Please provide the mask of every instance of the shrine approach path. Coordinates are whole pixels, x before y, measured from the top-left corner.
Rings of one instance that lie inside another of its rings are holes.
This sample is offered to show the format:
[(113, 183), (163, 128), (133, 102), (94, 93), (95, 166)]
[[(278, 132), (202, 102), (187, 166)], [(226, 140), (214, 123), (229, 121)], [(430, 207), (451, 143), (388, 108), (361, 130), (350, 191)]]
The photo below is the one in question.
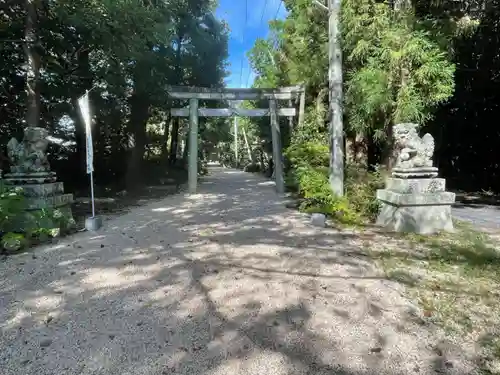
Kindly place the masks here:
[[(0, 262), (0, 371), (1, 375), (106, 374), (124, 375), (205, 374), (289, 375), (294, 374), (435, 374), (439, 359), (433, 349), (438, 339), (429, 327), (410, 317), (420, 314), (418, 308), (406, 299), (401, 285), (385, 279), (349, 233), (311, 227), (304, 216), (286, 208), (275, 192), (272, 183), (258, 176), (220, 168), (210, 168), (210, 175), (200, 183), (199, 194), (171, 196), (113, 218), (99, 232), (78, 234), (29, 253), (9, 257)], [(471, 374), (473, 369), (464, 357), (451, 349), (447, 356), (454, 364), (439, 369), (444, 373)]]

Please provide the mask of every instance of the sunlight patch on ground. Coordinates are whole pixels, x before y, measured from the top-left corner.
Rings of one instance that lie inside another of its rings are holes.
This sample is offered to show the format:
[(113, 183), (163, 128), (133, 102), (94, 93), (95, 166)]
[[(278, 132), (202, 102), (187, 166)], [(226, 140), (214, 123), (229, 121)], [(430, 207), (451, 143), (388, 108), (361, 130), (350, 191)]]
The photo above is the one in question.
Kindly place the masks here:
[(86, 290), (94, 290), (102, 288), (121, 288), (129, 287), (133, 284), (149, 280), (147, 274), (135, 274), (123, 275), (118, 272), (118, 269), (101, 269), (93, 268), (86, 277), (82, 278), (81, 283), (87, 286)]
[(263, 182), (256, 184), (259, 186), (273, 186), (276, 184), (272, 181), (265, 181), (267, 182)]
[(27, 311), (23, 309), (19, 309), (14, 317), (2, 323), (0, 323), (0, 328), (3, 330), (7, 331), (21, 325), (22, 321), (31, 317), (32, 314)]
[(229, 170), (225, 171), (225, 173), (230, 175), (235, 174), (241, 174), (244, 172), (237, 170)]
[(152, 212), (167, 212), (172, 210), (172, 208), (170, 207), (159, 207), (161, 208), (156, 208), (152, 209)]

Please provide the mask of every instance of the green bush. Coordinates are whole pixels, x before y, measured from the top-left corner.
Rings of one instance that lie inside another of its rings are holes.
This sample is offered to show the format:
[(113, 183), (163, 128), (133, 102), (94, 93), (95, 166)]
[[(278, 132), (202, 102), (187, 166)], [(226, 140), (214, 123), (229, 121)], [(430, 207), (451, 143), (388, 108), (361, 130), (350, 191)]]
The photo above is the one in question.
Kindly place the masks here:
[(34, 229), (29, 232), (32, 237), (37, 233), (46, 233), (53, 237), (57, 236), (62, 233), (66, 233), (74, 229), (76, 224), (69, 211), (59, 208), (54, 209), (43, 209), (32, 214), (32, 216), (35, 221)]
[(333, 194), (331, 190), (328, 178), (328, 170), (323, 167), (319, 168), (315, 168), (308, 166), (301, 166), (296, 169), (296, 173), (298, 177), (299, 192), (304, 199), (300, 207), (302, 211), (310, 213), (321, 213), (330, 216), (339, 221), (347, 223), (359, 222), (361, 218), (356, 212), (352, 210), (346, 197), (338, 197)]
[(308, 140), (309, 141), (297, 142), (289, 147), (286, 154), (290, 162), (291, 171), (287, 174), (286, 182), (287, 186), (293, 186), (303, 199), (300, 208), (302, 211), (310, 213), (322, 213), (343, 222), (357, 222), (359, 218), (355, 211), (350, 208), (349, 203), (344, 197), (337, 197), (331, 192), (328, 176), (328, 165), (329, 161), (328, 146), (316, 141)]
[(15, 188), (2, 186), (0, 192), (0, 251), (4, 250), (8, 252), (12, 252), (20, 249), (26, 246), (31, 242), (42, 242), (47, 240), (47, 239), (72, 230), (75, 225), (74, 219), (63, 209), (45, 209), (33, 211), (26, 211), (27, 206), (22, 188), (16, 187)]
[(303, 199), (300, 208), (303, 212), (314, 213), (323, 213), (341, 222), (353, 224), (375, 219), (379, 209), (379, 205), (376, 199), (376, 190), (383, 187), (383, 179), (379, 172), (371, 173), (364, 168), (358, 165), (347, 165), (345, 176), (345, 195), (337, 198), (331, 191), (329, 180), (329, 147), (319, 140), (307, 140), (294, 143), (288, 148), (286, 154), (290, 161), (290, 170), (286, 176), (286, 186), (299, 193)]
[(284, 179), (285, 186), (287, 190), (294, 193), (298, 193), (299, 191), (299, 187), (298, 178), (295, 172), (295, 169), (291, 166), (289, 170), (286, 173)]
[(22, 188), (7, 188), (4, 186), (0, 186), (0, 232), (4, 233), (11, 232), (18, 230), (24, 220), (23, 215), (26, 208), (26, 202), (24, 197)]
[(329, 149), (327, 145), (325, 145), (319, 141), (307, 141), (293, 144), (287, 149), (286, 154), (292, 166), (307, 165), (328, 168), (329, 164)]
[(22, 234), (9, 232), (5, 234), (4, 234), (1, 239), (1, 247), (7, 251), (12, 252), (17, 251), (25, 247), (27, 242), (25, 236)]
[(349, 164), (346, 166), (345, 177), (345, 189), (346, 195), (352, 209), (358, 213), (364, 218), (370, 221), (374, 221), (376, 218), (380, 209), (380, 204), (376, 197), (376, 190), (384, 188), (384, 178), (378, 169), (374, 172), (368, 172), (365, 167), (355, 164)]

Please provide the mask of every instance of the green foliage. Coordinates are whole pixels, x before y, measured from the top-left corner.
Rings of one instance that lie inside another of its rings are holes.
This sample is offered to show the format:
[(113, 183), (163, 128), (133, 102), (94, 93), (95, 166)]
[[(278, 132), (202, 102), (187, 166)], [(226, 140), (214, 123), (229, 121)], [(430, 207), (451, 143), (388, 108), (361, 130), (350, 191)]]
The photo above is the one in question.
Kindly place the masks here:
[(299, 191), (304, 199), (299, 208), (308, 213), (322, 213), (344, 223), (356, 223), (360, 222), (361, 218), (351, 207), (347, 197), (336, 197), (332, 193), (327, 174), (320, 170), (304, 166), (297, 168), (296, 172), (298, 179)]
[(49, 238), (53, 237), (54, 231), (48, 228), (38, 228), (30, 232), (30, 239), (34, 242), (38, 242), (42, 243), (47, 241)]
[[(172, 100), (165, 89), (166, 85), (191, 85), (209, 87), (222, 87), (227, 73), (227, 50), (229, 31), (226, 23), (213, 15), (218, 2), (211, 0), (160, 0), (156, 1), (128, 0), (59, 0), (50, 2), (33, 1), (38, 21), (34, 30), (39, 42), (36, 49), (40, 62), (40, 123), (50, 129), (51, 135), (65, 141), (66, 146), (50, 145), (51, 165), (69, 189), (88, 185), (84, 162), (85, 144), (84, 126), (76, 102), (77, 98), (89, 89), (94, 122), (95, 182), (101, 185), (116, 184), (121, 191), (125, 182), (143, 182), (143, 157), (161, 152), (166, 170), (168, 160), (174, 166), (180, 153), (179, 147), (187, 122), (182, 120), (176, 128), (168, 115), (171, 107), (184, 107), (184, 102)], [(0, 91), (2, 125), (0, 129), (0, 141), (4, 144), (14, 135), (19, 136), (24, 126), (26, 100), (25, 57), (22, 42), (26, 18), (26, 2), (11, 2), (3, 9), (0, 21), (0, 62), (0, 85), (8, 89)], [(225, 136), (226, 130), (216, 119), (200, 122), (200, 134), (212, 143), (214, 138)]]
[[(394, 9), (390, 2), (382, 2), (374, 0), (344, 0), (342, 4), (340, 27), (342, 38), (344, 81), (344, 128), (347, 135), (358, 135), (376, 140), (376, 147), (383, 147), (383, 158), (390, 154), (390, 138), (392, 125), (399, 122), (416, 122), (423, 125), (432, 117), (438, 105), (445, 102), (453, 93), (455, 65), (450, 62), (449, 50), (439, 37), (435, 27), (431, 28), (428, 18), (423, 18), (410, 12)], [(286, 5), (288, 13), (285, 21), (271, 23), (272, 34), (267, 40), (258, 40), (250, 53), (250, 60), (257, 75), (256, 86), (265, 87), (280, 85), (305, 84), (307, 88), (306, 126), (295, 128), (293, 136), (295, 142), (302, 140), (324, 141), (327, 132), (328, 84), (328, 57), (327, 12), (310, 0), (287, 0)], [(255, 121), (261, 130), (260, 135), (264, 140), (270, 141), (266, 123)]]
[(276, 64), (279, 69), (277, 75), (281, 78), (280, 83), (303, 83), (309, 87), (321, 87), (325, 84), (328, 61), (328, 20), (327, 13), (314, 2), (307, 0), (292, 0), (285, 3), (289, 12), (285, 21), (271, 23), (271, 29), (274, 31), (271, 38)]
[(369, 221), (375, 221), (380, 209), (380, 204), (376, 197), (376, 190), (384, 188), (384, 180), (382, 174), (378, 171), (372, 172), (368, 172), (365, 167), (355, 164), (349, 164), (346, 166), (345, 177), (345, 189), (347, 198), (352, 209), (365, 219)]
[[(340, 198), (333, 195), (328, 179), (329, 173), (329, 148), (325, 140), (319, 138), (313, 134), (309, 134), (309, 137), (297, 136), (285, 153), (292, 165), (286, 176), (286, 185), (292, 190), (298, 192), (303, 199), (301, 209), (307, 212), (318, 212), (326, 214), (344, 223), (359, 223), (363, 221), (373, 221), (378, 213), (379, 205), (376, 199), (376, 190), (382, 188), (384, 184), (382, 176), (379, 172), (368, 173), (365, 168), (358, 165), (347, 165), (345, 176), (345, 196)], [(302, 134), (308, 134), (307, 130), (303, 129)], [(306, 121), (305, 129), (309, 126)]]
[(27, 245), (27, 241), (24, 235), (19, 233), (7, 232), (9, 233), (4, 234), (1, 239), (0, 242), (3, 248), (4, 249), (8, 251), (16, 251), (20, 250), (26, 246)]
[(329, 155), (327, 146), (319, 142), (306, 141), (302, 143), (293, 143), (288, 149), (286, 153), (291, 165), (291, 170), (287, 176), (287, 185), (296, 186), (299, 194), (303, 198), (300, 209), (309, 213), (322, 213), (335, 218), (343, 222), (359, 222), (360, 216), (351, 208), (347, 199), (334, 196), (331, 189), (328, 178), (328, 165)]
[(422, 29), (419, 20), (410, 13), (401, 11), (395, 12), (388, 3), (381, 3), (374, 0), (345, 0), (343, 4), (342, 22), (343, 42), (347, 74), (345, 98), (346, 113), (349, 127), (359, 133), (365, 134), (372, 133), (377, 137), (384, 138), (388, 132), (387, 128), (398, 122), (415, 122), (423, 125), (431, 117), (435, 106), (445, 101), (453, 94), (455, 66), (450, 62), (447, 52), (434, 42), (431, 32)]
[(7, 188), (3, 185), (0, 189), (0, 232), (4, 233), (13, 231), (19, 228), (23, 218), (24, 211), (26, 207), (26, 202), (21, 188)]
[(74, 229), (75, 223), (70, 214), (63, 209), (43, 209), (35, 211), (26, 211), (27, 206), (26, 199), (23, 194), (23, 189), (18, 187), (11, 188), (3, 186), (0, 195), (0, 230), (1, 240), (0, 242), (5, 250), (10, 251), (20, 246), (25, 247), (31, 241), (44, 241), (51, 237), (66, 233)]
[(6, 188), (5, 186), (1, 186), (0, 195), (0, 230), (1, 238), (0, 242), (1, 246), (0, 252), (4, 250), (9, 252), (16, 251), (26, 245), (25, 237), (17, 231), (24, 226), (26, 202), (21, 188)]
[[(391, 154), (391, 128), (397, 122), (416, 122), (423, 125), (432, 117), (437, 106), (447, 100), (453, 94), (455, 65), (450, 61), (450, 52), (439, 33), (446, 29), (443, 22), (436, 22), (440, 27), (430, 26), (429, 19), (421, 16), (422, 2), (412, 11), (396, 10), (392, 3), (373, 0), (343, 0), (342, 5), (340, 27), (342, 38), (344, 85), (344, 129), (348, 135), (358, 135), (378, 147), (383, 146), (382, 158)], [(375, 197), (377, 189), (383, 187), (382, 176), (378, 172), (370, 173), (361, 165), (348, 165), (345, 172), (345, 196), (340, 199), (332, 195), (328, 178), (329, 158), (327, 113), (328, 103), (328, 18), (325, 10), (308, 0), (285, 0), (288, 13), (286, 21), (271, 23), (272, 34), (267, 40), (258, 40), (250, 53), (250, 60), (257, 75), (256, 86), (266, 87), (304, 83), (307, 88), (306, 116), (303, 125), (295, 127), (286, 154), (290, 163), (285, 182), (288, 188), (298, 192), (304, 198), (302, 209), (330, 214), (347, 221), (374, 220), (380, 208)], [(263, 130), (258, 134), (266, 141), (270, 140), (267, 124), (255, 120), (254, 125)]]

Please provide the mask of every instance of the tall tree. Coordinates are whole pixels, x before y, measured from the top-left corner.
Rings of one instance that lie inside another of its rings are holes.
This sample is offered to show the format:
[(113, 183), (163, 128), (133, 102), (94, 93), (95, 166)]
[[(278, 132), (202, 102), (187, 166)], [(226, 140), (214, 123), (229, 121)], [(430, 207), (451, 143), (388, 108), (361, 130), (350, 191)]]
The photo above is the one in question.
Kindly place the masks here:
[(26, 0), (26, 19), (24, 37), (24, 49), (26, 57), (26, 75), (27, 107), (26, 122), (29, 127), (38, 127), (40, 119), (40, 60), (39, 49), (40, 47), (37, 30), (38, 24), (38, 0)]
[[(151, 123), (161, 121), (172, 105), (183, 104), (172, 102), (165, 91), (166, 84), (220, 85), (224, 75), (227, 44), (226, 32), (208, 24), (218, 42), (206, 45), (196, 37), (207, 29), (204, 25), (216, 5), (213, 1), (203, 0), (114, 0), (77, 0), (31, 1), (0, 0), (0, 92), (2, 123), (0, 130), (0, 141), (4, 142), (13, 135), (19, 136), (29, 117), (31, 124), (37, 124), (36, 117), (56, 137), (62, 138), (66, 146), (51, 146), (53, 166), (62, 176), (66, 173), (72, 175), (70, 183), (81, 185), (87, 180), (84, 168), (85, 138), (75, 101), (78, 97), (90, 90), (95, 127), (96, 180), (120, 183), (128, 180), (131, 185), (139, 182), (146, 150), (150, 153)], [(36, 8), (36, 20), (27, 21), (27, 4)], [(178, 47), (174, 43), (178, 30), (185, 30)], [(23, 54), (24, 42), (33, 38), (36, 43), (25, 43), (32, 47)], [(31, 65), (25, 64), (28, 51), (31, 57)], [(26, 103), (33, 103), (33, 110), (27, 111)], [(210, 75), (200, 75), (201, 70), (209, 71)], [(214, 18), (213, 25), (221, 23)], [(75, 165), (79, 165), (79, 171), (75, 171)], [(76, 147), (70, 144), (76, 140)]]

